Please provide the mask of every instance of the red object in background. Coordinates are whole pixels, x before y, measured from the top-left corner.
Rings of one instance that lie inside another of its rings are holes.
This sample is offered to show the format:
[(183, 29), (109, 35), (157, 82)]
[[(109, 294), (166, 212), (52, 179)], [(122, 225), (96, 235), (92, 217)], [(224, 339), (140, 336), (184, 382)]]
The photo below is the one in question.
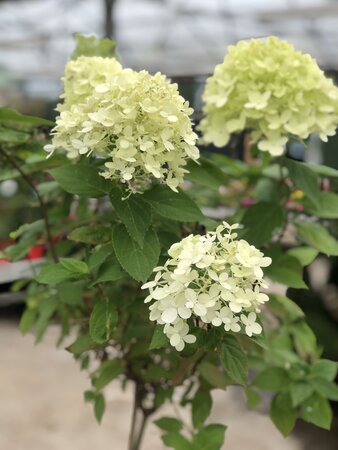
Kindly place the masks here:
[[(25, 259), (32, 260), (38, 259), (43, 257), (45, 252), (45, 246), (43, 245), (36, 245), (29, 251)], [(11, 241), (7, 242), (0, 242), (0, 251), (4, 250), (8, 247), (16, 243), (14, 242), (16, 241)], [(0, 263), (3, 262), (12, 262), (5, 258), (0, 258)]]
[(42, 258), (44, 255), (45, 248), (44, 245), (37, 245), (30, 250), (26, 258), (27, 259), (32, 260)]

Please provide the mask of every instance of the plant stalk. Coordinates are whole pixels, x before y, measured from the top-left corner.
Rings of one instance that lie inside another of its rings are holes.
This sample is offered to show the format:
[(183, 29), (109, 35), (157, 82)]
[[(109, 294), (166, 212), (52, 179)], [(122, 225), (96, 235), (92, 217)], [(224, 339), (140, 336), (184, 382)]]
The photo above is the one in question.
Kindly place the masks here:
[(135, 389), (133, 405), (133, 409), (131, 427), (129, 437), (129, 441), (128, 450), (140, 450), (149, 415), (151, 415), (143, 408), (142, 403), (144, 396), (144, 392), (141, 385), (137, 382), (135, 382)]

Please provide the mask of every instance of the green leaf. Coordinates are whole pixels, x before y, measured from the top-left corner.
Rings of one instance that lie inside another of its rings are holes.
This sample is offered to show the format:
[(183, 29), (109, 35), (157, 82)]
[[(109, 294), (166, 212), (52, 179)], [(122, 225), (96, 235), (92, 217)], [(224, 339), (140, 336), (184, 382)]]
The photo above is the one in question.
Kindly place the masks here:
[(37, 310), (35, 307), (34, 309), (30, 308), (26, 308), (26, 309), (22, 315), (20, 321), (19, 328), (22, 335), (25, 335), (32, 327), (36, 321), (37, 317)]
[(316, 393), (302, 403), (301, 408), (301, 415), (302, 419), (319, 427), (329, 430), (331, 426), (332, 418), (332, 411), (329, 404), (328, 400), (323, 397), (320, 394)]
[(52, 126), (55, 124), (48, 120), (42, 118), (26, 115), (20, 113), (11, 108), (0, 107), (0, 123), (7, 123), (7, 122), (23, 124), (30, 126)]
[(217, 189), (228, 181), (228, 175), (220, 169), (217, 165), (210, 161), (204, 158), (200, 158), (197, 163), (193, 161), (189, 161), (185, 168), (190, 172), (184, 176), (188, 179), (196, 183), (209, 188)]
[(112, 57), (116, 57), (116, 42), (108, 38), (98, 39), (93, 35), (87, 36), (77, 33), (75, 36), (76, 43), (76, 47), (71, 57), (74, 60), (81, 56), (91, 56)]
[(291, 256), (297, 259), (303, 267), (308, 265), (312, 262), (314, 261), (318, 254), (318, 250), (315, 249), (311, 247), (302, 246), (300, 247), (296, 247), (291, 249), (287, 251), (287, 255)]
[(248, 367), (247, 358), (243, 350), (238, 342), (235, 337), (229, 334), (224, 337), (220, 347), (220, 359), (223, 366), (225, 370), (229, 375), (234, 382), (245, 385), (247, 382)]
[(42, 302), (40, 302), (38, 306), (39, 314), (38, 320), (36, 321), (35, 328), (35, 338), (36, 336), (35, 342), (36, 344), (40, 342), (48, 326), (50, 320), (54, 314), (56, 310), (58, 305), (57, 300), (54, 296), (47, 297), (49, 298), (44, 298)]
[(285, 220), (285, 212), (279, 204), (275, 202), (261, 202), (247, 208), (241, 221), (244, 227), (243, 237), (255, 246), (260, 246), (271, 240), (276, 231), (282, 228)]
[(163, 330), (164, 326), (162, 325), (156, 325), (149, 348), (149, 350), (159, 349), (160, 348), (167, 347), (169, 343), (167, 336), (164, 334)]
[(99, 175), (98, 170), (95, 166), (91, 166), (86, 164), (68, 164), (60, 166), (49, 171), (53, 177), (66, 192), (75, 195), (98, 198), (107, 194), (111, 187), (111, 182), (110, 182)]
[(110, 241), (111, 235), (111, 228), (101, 225), (93, 225), (89, 226), (85, 226), (79, 227), (71, 231), (67, 238), (76, 242), (80, 242), (90, 244), (101, 244)]
[(149, 229), (144, 239), (143, 247), (141, 248), (135, 241), (131, 239), (124, 225), (120, 223), (113, 231), (113, 245), (117, 259), (123, 268), (137, 281), (146, 281), (152, 272), (158, 261), (160, 253), (160, 245), (156, 233), (151, 229)]
[[(68, 266), (63, 259), (63, 264), (60, 260), (60, 263), (44, 266), (40, 272), (35, 278), (39, 283), (44, 284), (57, 284), (66, 281), (79, 279), (85, 277), (88, 273), (88, 268), (85, 264), (85, 266), (80, 265), (78, 266), (68, 262)], [(78, 262), (81, 263), (81, 261), (73, 260)]]
[(311, 246), (315, 248), (319, 251), (324, 253), (328, 255), (338, 256), (338, 241), (322, 226), (317, 223), (306, 222), (296, 222), (295, 225), (300, 239), (304, 241)]
[(25, 239), (32, 236), (37, 236), (43, 232), (45, 227), (45, 221), (41, 219), (31, 223), (26, 223), (22, 225), (16, 230), (11, 232), (10, 235), (11, 239), (17, 239), (22, 236), (24, 235)]
[(285, 159), (285, 164), (289, 171), (289, 175), (296, 187), (300, 188), (305, 193), (307, 198), (311, 203), (315, 205), (319, 205), (319, 195), (320, 191), (319, 182), (319, 177), (307, 164), (289, 159)]
[(121, 267), (116, 260), (110, 258), (104, 262), (99, 269), (97, 276), (92, 284), (93, 286), (99, 283), (110, 282), (118, 280), (122, 278), (125, 274)]
[(307, 165), (311, 170), (321, 176), (328, 177), (338, 177), (338, 170), (334, 169), (334, 168), (323, 165), (317, 164), (313, 164), (311, 163)]
[(312, 394), (314, 390), (314, 386), (308, 382), (304, 381), (299, 381), (297, 382), (293, 382), (290, 386), (290, 393), (293, 407), (297, 407), (299, 405), (305, 400)]
[(178, 432), (171, 432), (161, 437), (163, 441), (163, 442), (166, 446), (174, 449), (175, 450), (196, 450), (196, 449), (192, 447), (191, 443), (188, 440), (188, 439), (183, 436)]
[(219, 370), (219, 368), (212, 364), (208, 362), (203, 362), (197, 366), (197, 370), (200, 374), (212, 387), (222, 389), (226, 389), (229, 384), (231, 384), (232, 380)]
[(302, 322), (296, 323), (290, 326), (289, 330), (292, 335), (294, 340), (294, 344), (298, 354), (304, 359), (309, 356), (315, 355), (317, 350), (316, 337), (310, 327), (304, 321)]
[(209, 416), (211, 412), (212, 404), (212, 399), (209, 391), (199, 390), (195, 395), (192, 401), (192, 420), (194, 428), (198, 429), (203, 426), (204, 422)]
[(155, 420), (154, 423), (157, 426), (161, 429), (168, 432), (177, 432), (181, 431), (182, 427), (182, 422), (179, 420), (175, 418), (169, 417), (162, 417), (162, 418)]
[(272, 420), (278, 429), (285, 437), (291, 432), (295, 425), (297, 416), (295, 407), (293, 409), (291, 398), (289, 393), (282, 393), (282, 392), (275, 395), (271, 403), (270, 410), (270, 415)]
[(114, 304), (111, 300), (106, 299), (102, 300), (99, 300), (95, 305), (91, 314), (89, 322), (89, 329), (90, 335), (93, 340), (98, 343), (103, 343), (110, 339), (111, 334), (115, 327), (117, 323), (118, 318), (118, 314), (116, 308)]
[(20, 144), (25, 142), (29, 139), (30, 135), (26, 132), (9, 129), (4, 128), (0, 128), (0, 142), (2, 142), (10, 144)]
[(151, 207), (138, 196), (133, 195), (122, 201), (122, 196), (123, 194), (121, 190), (116, 188), (110, 192), (110, 197), (112, 205), (128, 231), (131, 238), (137, 242), (139, 246), (143, 246), (144, 239), (145, 235), (149, 228), (151, 223)]
[(316, 391), (324, 397), (330, 400), (334, 401), (338, 401), (338, 385), (331, 381), (330, 381), (323, 379), (317, 379), (312, 382)]
[(269, 294), (269, 301), (268, 305), (276, 315), (284, 320), (291, 321), (291, 322), (303, 317), (304, 317), (304, 313), (300, 307), (293, 301), (287, 297), (280, 294)]
[(86, 263), (82, 261), (72, 258), (60, 258), (60, 263), (62, 267), (63, 267), (70, 272), (76, 273), (82, 275), (86, 275), (89, 273), (89, 269)]
[(247, 401), (247, 405), (249, 409), (252, 409), (258, 406), (262, 400), (261, 396), (259, 394), (256, 390), (249, 387), (247, 387), (246, 389), (245, 387), (245, 392)]
[(226, 427), (220, 424), (210, 424), (205, 427), (199, 430), (198, 434), (194, 437), (193, 444), (193, 450), (220, 450), (222, 447), (224, 442)]
[(160, 215), (168, 219), (186, 222), (192, 222), (197, 221), (203, 218), (203, 216), (200, 210), (193, 200), (180, 190), (177, 194), (166, 186), (161, 185), (157, 185), (143, 194), (143, 199), (150, 204), (155, 211)]
[(102, 390), (106, 386), (113, 380), (115, 379), (124, 372), (124, 366), (120, 360), (114, 359), (116, 360), (111, 360), (104, 362), (102, 366), (98, 370), (98, 377), (93, 380), (94, 387), (98, 390)]
[(88, 264), (90, 271), (92, 271), (98, 268), (108, 257), (108, 256), (112, 254), (113, 250), (111, 244), (107, 245), (105, 245), (99, 248), (90, 255), (88, 259)]
[(300, 289), (306, 289), (308, 288), (303, 279), (303, 269), (298, 259), (286, 254), (284, 254), (272, 262), (272, 265), (266, 268), (265, 271), (266, 276), (270, 277), (274, 281), (285, 285), (289, 287)]
[[(282, 193), (281, 190), (281, 184), (278, 182), (269, 178), (261, 177), (256, 184), (255, 197), (259, 202), (279, 202), (280, 197)], [(283, 186), (283, 190), (288, 189), (286, 186)]]
[(268, 368), (261, 372), (254, 380), (253, 385), (261, 389), (269, 391), (277, 391), (284, 390), (290, 384), (290, 379), (288, 373), (285, 369), (277, 367), (271, 367), (273, 368)]
[(67, 348), (68, 351), (75, 355), (75, 357), (79, 356), (79, 355), (92, 349), (96, 346), (95, 342), (93, 341), (89, 335), (82, 335), (78, 336), (74, 343), (73, 343), (68, 347)]
[(98, 423), (102, 423), (101, 422), (105, 409), (105, 400), (103, 395), (101, 394), (97, 394), (94, 401), (94, 414), (96, 419)]
[(65, 304), (73, 306), (76, 305), (81, 305), (83, 300), (83, 293), (86, 282), (82, 280), (78, 281), (66, 282), (58, 285), (57, 288), (59, 301)]
[(334, 219), (338, 218), (338, 195), (333, 192), (319, 192), (318, 197), (318, 203), (314, 204), (307, 199), (304, 200), (303, 204), (307, 212), (320, 218), (329, 219)]
[(333, 381), (335, 378), (337, 374), (338, 370), (338, 362), (328, 360), (324, 359), (320, 359), (311, 367), (311, 371), (310, 373), (312, 378), (320, 378), (324, 379), (328, 381)]

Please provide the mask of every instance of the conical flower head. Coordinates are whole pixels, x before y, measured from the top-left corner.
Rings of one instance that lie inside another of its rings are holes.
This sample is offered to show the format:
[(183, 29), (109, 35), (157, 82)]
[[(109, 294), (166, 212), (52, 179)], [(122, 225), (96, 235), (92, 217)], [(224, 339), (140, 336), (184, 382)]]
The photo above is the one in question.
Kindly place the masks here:
[(56, 107), (60, 114), (57, 118), (52, 145), (45, 146), (47, 151), (52, 152), (57, 148), (63, 148), (71, 159), (83, 155), (92, 155), (106, 158), (105, 171), (100, 174), (106, 178), (122, 181), (132, 187), (145, 181), (149, 182), (154, 179), (164, 182), (174, 191), (183, 181), (187, 159), (199, 159), (199, 151), (195, 145), (197, 136), (193, 131), (190, 116), (193, 111), (178, 91), (177, 85), (169, 82), (164, 75), (159, 73), (152, 75), (145, 71), (137, 72), (130, 69), (124, 69), (114, 58), (81, 57), (67, 64), (64, 80), (64, 102)]
[(338, 90), (330, 79), (328, 79), (311, 56), (297, 51), (287, 42), (272, 36), (265, 39), (254, 39), (240, 42), (234, 46), (230, 46), (222, 64), (217, 65), (213, 75), (208, 79), (203, 96), (205, 117), (200, 124), (204, 142), (213, 144), (220, 147), (227, 144), (232, 134), (240, 132), (246, 129), (251, 131), (252, 141), (258, 144), (258, 148), (273, 155), (281, 155), (290, 136), (306, 139), (312, 133), (319, 133), (322, 140), (326, 141), (328, 136), (334, 135), (338, 122)]

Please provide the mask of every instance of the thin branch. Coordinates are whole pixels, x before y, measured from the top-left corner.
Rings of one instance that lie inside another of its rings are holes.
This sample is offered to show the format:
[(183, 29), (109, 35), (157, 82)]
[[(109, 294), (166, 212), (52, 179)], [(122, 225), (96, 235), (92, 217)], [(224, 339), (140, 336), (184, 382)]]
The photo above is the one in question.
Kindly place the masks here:
[(0, 146), (0, 152), (9, 163), (18, 171), (22, 178), (30, 187), (36, 195), (38, 200), (45, 225), (45, 228), (50, 249), (53, 260), (57, 263), (58, 259), (55, 249), (51, 232), (47, 211), (46, 206), (39, 192), (28, 175), (24, 172), (13, 158)]
[(145, 430), (149, 416), (153, 413), (154, 409), (147, 410), (143, 407), (143, 403), (145, 392), (143, 386), (139, 384), (139, 382), (135, 381), (135, 388), (133, 408), (131, 427), (129, 437), (129, 441), (128, 450), (140, 450), (141, 443), (144, 435)]
[(136, 383), (135, 384), (135, 389), (133, 401), (133, 408), (131, 424), (130, 432), (129, 437), (129, 444), (128, 448), (129, 450), (133, 450), (134, 446), (135, 432), (137, 418), (138, 402), (138, 387)]
[(143, 410), (142, 412), (142, 420), (138, 434), (138, 435), (135, 445), (136, 443), (135, 448), (136, 450), (140, 450), (142, 441), (144, 436), (144, 434), (148, 419), (149, 415), (145, 414)]

